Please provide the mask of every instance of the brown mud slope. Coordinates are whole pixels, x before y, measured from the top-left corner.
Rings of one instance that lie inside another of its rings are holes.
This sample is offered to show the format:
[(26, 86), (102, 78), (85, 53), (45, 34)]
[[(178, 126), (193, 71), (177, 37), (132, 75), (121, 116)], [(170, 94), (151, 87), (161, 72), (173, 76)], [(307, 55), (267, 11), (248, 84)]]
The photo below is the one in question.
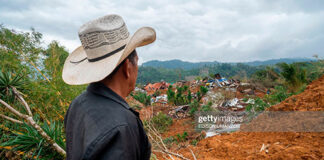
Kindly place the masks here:
[(288, 98), (279, 104), (271, 107), (267, 110), (274, 111), (324, 111), (324, 76), (323, 76), (317, 80), (313, 81), (311, 84), (306, 87), (305, 91), (297, 95), (294, 95)]
[[(185, 148), (181, 148), (178, 152), (189, 158), (193, 159), (188, 147), (192, 150), (198, 159), (274, 159), (324, 159), (324, 133), (310, 133), (302, 132), (298, 133), (290, 132), (236, 132), (229, 134), (224, 134), (204, 139), (197, 144), (197, 146), (190, 146)], [(324, 111), (324, 76), (308, 85), (304, 92), (303, 92), (298, 95), (292, 96), (281, 103), (268, 109), (274, 111)]]

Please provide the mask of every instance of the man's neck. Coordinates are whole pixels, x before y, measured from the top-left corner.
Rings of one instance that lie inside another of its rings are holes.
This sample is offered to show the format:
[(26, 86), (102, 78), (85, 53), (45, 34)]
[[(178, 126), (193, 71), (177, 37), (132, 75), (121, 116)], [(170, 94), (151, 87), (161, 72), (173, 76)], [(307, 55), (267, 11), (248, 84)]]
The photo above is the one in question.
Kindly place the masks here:
[(128, 84), (126, 83), (120, 82), (119, 80), (119, 82), (112, 80), (108, 80), (110, 81), (101, 81), (101, 83), (102, 83), (107, 87), (109, 88), (124, 99), (125, 101), (125, 99), (128, 95), (128, 91), (126, 91), (125, 84)]

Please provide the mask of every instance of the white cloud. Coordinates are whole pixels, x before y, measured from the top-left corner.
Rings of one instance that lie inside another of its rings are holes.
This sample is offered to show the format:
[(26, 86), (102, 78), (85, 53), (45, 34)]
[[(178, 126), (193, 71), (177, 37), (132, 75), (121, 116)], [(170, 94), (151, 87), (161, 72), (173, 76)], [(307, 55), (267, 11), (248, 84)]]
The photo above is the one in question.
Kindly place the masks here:
[(157, 59), (159, 60), (180, 59), (188, 61), (215, 61), (231, 62), (246, 61), (288, 57), (310, 57), (314, 54), (324, 55), (324, 47), (321, 43), (324, 39), (323, 27), (324, 29), (324, 2), (320, 0), (311, 2), (304, 0), (297, 1), (289, 0), (276, 0), (272, 1), (258, 0), (207, 0), (203, 1), (185, 0), (163, 0), (151, 1), (137, 0), (129, 1), (123, 0), (119, 1), (95, 0), (91, 1), (61, 0), (54, 1), (34, 0), (29, 1), (15, 0), (5, 0), (0, 6), (0, 23), (18, 29), (26, 30), (33, 27), (44, 35), (44, 39), (47, 43), (55, 39), (71, 51), (80, 44), (77, 34), (79, 26), (92, 19), (111, 13), (121, 14), (132, 34), (141, 26), (151, 26), (157, 30), (157, 40), (154, 44), (138, 49), (140, 53), (140, 62)]

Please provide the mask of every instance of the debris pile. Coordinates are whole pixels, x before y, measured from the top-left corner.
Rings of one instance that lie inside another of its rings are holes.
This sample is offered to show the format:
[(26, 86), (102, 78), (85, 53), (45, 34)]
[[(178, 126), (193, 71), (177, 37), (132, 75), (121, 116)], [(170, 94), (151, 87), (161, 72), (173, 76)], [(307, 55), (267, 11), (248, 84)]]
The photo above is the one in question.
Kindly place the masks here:
[(173, 118), (181, 119), (184, 118), (189, 117), (188, 110), (189, 112), (189, 105), (185, 105), (181, 106), (176, 106), (174, 109), (170, 110), (168, 114)]
[(160, 90), (164, 90), (168, 89), (168, 88), (170, 84), (163, 81), (162, 82), (154, 83), (155, 84), (148, 83), (145, 87), (144, 85), (144, 90), (148, 92), (152, 92), (154, 93), (156, 91)]
[[(197, 99), (197, 92), (199, 92), (201, 86), (207, 87), (208, 91), (202, 98), (203, 105), (205, 105), (211, 102), (212, 104), (212, 108), (219, 110), (242, 111), (246, 108), (245, 107), (253, 101), (252, 99), (247, 102), (243, 101), (243, 97), (248, 95), (251, 96), (258, 96), (262, 97), (264, 95), (264, 91), (248, 83), (243, 83), (239, 80), (233, 79), (228, 80), (227, 78), (223, 77), (218, 73), (213, 76), (216, 78), (206, 78), (202, 80), (196, 80), (186, 81), (182, 80), (172, 84), (163, 81), (155, 83), (148, 83), (142, 88), (135, 87), (135, 92), (142, 92), (147, 94), (151, 96), (151, 102), (153, 105), (169, 107), (170, 114), (169, 115), (173, 117), (181, 118), (186, 117), (187, 113), (181, 116), (178, 115), (174, 116), (175, 113), (172, 108), (168, 102), (167, 91), (170, 85), (173, 85), (172, 90), (177, 94), (177, 88), (187, 86), (191, 93), (192, 99)], [(185, 111), (188, 112), (188, 110)]]
[(159, 96), (153, 97), (151, 99), (152, 104), (153, 103), (157, 103), (165, 105), (163, 104), (167, 104), (168, 101), (167, 96), (168, 95), (164, 94)]

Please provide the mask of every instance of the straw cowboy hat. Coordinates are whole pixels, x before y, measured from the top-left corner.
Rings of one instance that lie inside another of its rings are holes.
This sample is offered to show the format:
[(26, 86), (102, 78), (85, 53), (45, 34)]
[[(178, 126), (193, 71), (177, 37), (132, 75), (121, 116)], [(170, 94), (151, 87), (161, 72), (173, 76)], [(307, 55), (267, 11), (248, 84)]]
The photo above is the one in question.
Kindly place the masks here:
[(86, 84), (99, 81), (103, 79), (107, 76), (130, 54), (136, 47), (140, 47), (154, 42), (156, 38), (156, 34), (153, 28), (145, 27), (138, 29), (131, 37), (122, 18), (118, 15), (107, 15), (105, 16), (89, 22), (81, 26), (78, 32), (82, 45), (74, 50), (67, 58), (64, 64), (62, 76), (65, 83), (75, 85)]

